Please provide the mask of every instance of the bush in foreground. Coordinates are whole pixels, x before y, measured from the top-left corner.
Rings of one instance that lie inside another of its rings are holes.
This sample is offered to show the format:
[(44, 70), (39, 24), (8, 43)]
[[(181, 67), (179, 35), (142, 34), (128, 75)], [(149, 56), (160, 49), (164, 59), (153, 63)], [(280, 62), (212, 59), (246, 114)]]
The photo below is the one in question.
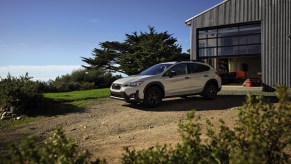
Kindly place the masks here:
[(240, 110), (238, 117), (238, 121), (234, 129), (229, 129), (222, 120), (218, 131), (214, 131), (212, 124), (208, 120), (207, 137), (208, 138), (205, 142), (201, 140), (201, 125), (199, 122), (199, 117), (196, 117), (194, 112), (188, 113), (186, 121), (179, 124), (180, 131), (183, 141), (174, 148), (166, 145), (162, 146), (156, 146), (145, 150), (137, 151), (133, 149), (125, 148), (125, 152), (122, 158), (122, 163), (208, 163), (290, 163), (290, 150), (287, 150), (288, 146), (290, 149), (291, 123), (291, 106), (285, 87), (281, 86), (277, 88), (279, 103), (275, 104), (266, 103), (261, 96), (255, 98), (247, 95), (247, 100), (243, 107)]
[[(10, 164), (19, 163), (42, 163), (46, 164), (57, 163), (90, 163), (90, 153), (87, 151), (80, 152), (76, 144), (71, 140), (66, 138), (61, 130), (57, 129), (52, 133), (50, 138), (45, 141), (43, 145), (37, 145), (36, 141), (33, 137), (29, 137), (22, 141), (22, 142), (18, 148), (14, 145), (11, 146), (9, 155), (4, 156), (0, 156), (0, 163)], [(106, 161), (96, 160), (95, 163), (103, 163)]]
[(37, 102), (42, 98), (42, 91), (41, 91), (39, 83), (32, 81), (30, 76), (29, 78), (28, 74), (24, 75), (26, 76), (21, 76), (18, 78), (14, 77), (9, 74), (6, 78), (0, 80), (0, 107), (5, 108), (5, 107), (9, 107), (9, 108), (13, 107), (20, 112), (25, 113), (30, 112), (31, 110), (37, 106)]

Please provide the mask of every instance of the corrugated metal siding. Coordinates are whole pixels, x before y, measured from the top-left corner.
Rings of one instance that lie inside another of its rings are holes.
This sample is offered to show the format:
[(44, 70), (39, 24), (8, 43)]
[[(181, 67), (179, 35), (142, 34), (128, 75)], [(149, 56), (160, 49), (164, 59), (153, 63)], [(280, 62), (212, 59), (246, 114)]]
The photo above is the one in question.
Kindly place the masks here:
[(196, 59), (197, 47), (197, 43), (196, 39), (197, 28), (199, 28), (217, 26), (228, 24), (233, 24), (246, 22), (259, 21), (261, 20), (261, 10), (260, 5), (259, 5), (261, 0), (229, 0), (203, 14), (193, 19), (192, 18), (191, 25), (192, 29), (191, 30), (192, 35), (191, 38), (192, 42), (191, 49), (192, 49), (191, 53), (192, 59)]
[(266, 0), (261, 2), (262, 12), (262, 39), (263, 43), (262, 48), (262, 60), (263, 82), (271, 86), (274, 86), (278, 84), (284, 84), (291, 87), (291, 59), (290, 57), (291, 53), (290, 49), (291, 45), (291, 40), (287, 38), (291, 33), (291, 0)]
[(262, 70), (263, 74), (262, 79), (264, 83), (271, 86), (275, 86), (277, 84), (284, 84), (291, 87), (291, 40), (287, 38), (291, 33), (291, 0), (229, 0), (191, 20), (191, 38), (192, 42), (191, 49), (191, 56), (194, 61), (197, 57), (197, 28), (221, 26), (221, 25), (234, 24), (248, 22), (261, 21), (262, 29)]

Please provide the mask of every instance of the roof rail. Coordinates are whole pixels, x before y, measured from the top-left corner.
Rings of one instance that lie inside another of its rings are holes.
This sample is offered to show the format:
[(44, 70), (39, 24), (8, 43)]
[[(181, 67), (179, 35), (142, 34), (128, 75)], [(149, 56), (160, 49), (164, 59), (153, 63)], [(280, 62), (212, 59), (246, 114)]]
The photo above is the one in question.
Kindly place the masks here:
[(190, 61), (197, 62), (206, 63), (202, 60), (192, 60)]

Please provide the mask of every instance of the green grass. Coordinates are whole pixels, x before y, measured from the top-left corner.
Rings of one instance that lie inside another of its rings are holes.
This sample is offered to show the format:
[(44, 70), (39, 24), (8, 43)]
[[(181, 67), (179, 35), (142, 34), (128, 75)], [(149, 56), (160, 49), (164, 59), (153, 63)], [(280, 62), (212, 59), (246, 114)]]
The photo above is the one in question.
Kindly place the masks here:
[(66, 92), (56, 93), (44, 93), (44, 98), (55, 101), (55, 102), (65, 104), (69, 104), (75, 106), (75, 107), (84, 108), (88, 107), (93, 104), (97, 100), (95, 99), (109, 97), (110, 93), (110, 92), (109, 88), (104, 88), (102, 89), (98, 89), (79, 91)]
[(40, 108), (40, 114), (36, 114), (35, 116), (24, 116), (19, 120), (0, 120), (0, 129), (3, 127), (11, 127), (15, 126), (29, 123), (42, 118), (41, 114), (46, 113), (50, 115), (60, 115), (68, 113), (73, 112), (78, 108), (79, 109), (83, 109), (88, 107), (94, 104), (98, 98), (102, 98), (109, 97), (110, 93), (110, 92), (109, 88), (104, 88), (102, 89), (98, 89), (79, 91), (68, 92), (54, 93), (44, 93), (44, 98), (49, 101), (46, 101)]
[(44, 93), (44, 97), (58, 102), (68, 102), (85, 101), (94, 99), (101, 98), (109, 97), (110, 92), (109, 88), (104, 88), (102, 89), (98, 89), (79, 91), (66, 92), (56, 93)]
[(19, 125), (27, 124), (34, 121), (38, 120), (42, 118), (42, 116), (33, 117), (25, 116), (20, 116), (23, 117), (19, 120), (10, 119), (8, 120), (1, 120), (0, 123), (0, 129), (2, 129), (4, 127), (11, 127)]
[(101, 89), (86, 90), (80, 91), (65, 92), (57, 93), (44, 93), (44, 97), (46, 100), (45, 106), (43, 107), (43, 111), (49, 113), (49, 115), (60, 115), (76, 111), (76, 108), (78, 112), (79, 111), (88, 107), (89, 107), (95, 103), (98, 98), (102, 98), (109, 97), (110, 93), (110, 92), (109, 88), (105, 88)]

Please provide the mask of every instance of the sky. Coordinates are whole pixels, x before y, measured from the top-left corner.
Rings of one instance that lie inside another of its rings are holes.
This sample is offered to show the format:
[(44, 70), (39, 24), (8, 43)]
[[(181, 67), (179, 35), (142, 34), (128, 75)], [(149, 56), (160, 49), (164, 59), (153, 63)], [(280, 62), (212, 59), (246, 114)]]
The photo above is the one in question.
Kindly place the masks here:
[(143, 32), (148, 31), (148, 26), (154, 26), (158, 32), (162, 32), (167, 31), (175, 37), (179, 41), (177, 43), (182, 46), (184, 53), (190, 46), (190, 28), (185, 25), (185, 20), (190, 18), (223, 1), (224, 0), (0, 0), (0, 77), (5, 78), (9, 72), (13, 76), (23, 75), (27, 72), (36, 80), (41, 80), (46, 81), (65, 74), (70, 73), (74, 70), (80, 69), (86, 63), (82, 62), (81, 57), (92, 57), (91, 51), (95, 48), (99, 48), (99, 43), (107, 41), (124, 41), (126, 33), (130, 34), (136, 31)]

